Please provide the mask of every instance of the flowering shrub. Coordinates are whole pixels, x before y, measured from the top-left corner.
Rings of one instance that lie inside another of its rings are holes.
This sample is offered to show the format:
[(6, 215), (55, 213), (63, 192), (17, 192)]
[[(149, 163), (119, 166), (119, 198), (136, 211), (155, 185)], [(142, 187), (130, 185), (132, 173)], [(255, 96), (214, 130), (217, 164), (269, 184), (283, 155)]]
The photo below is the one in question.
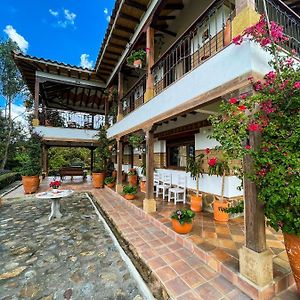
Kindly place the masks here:
[(51, 181), (49, 185), (50, 187), (54, 189), (58, 189), (61, 185), (61, 181), (57, 180), (53, 180), (55, 181)]
[[(258, 43), (266, 50), (273, 54), (273, 58), (269, 65), (274, 69), (266, 74), (263, 80), (256, 80), (250, 76), (249, 81), (253, 88), (253, 92), (222, 101), (220, 115), (211, 117), (214, 130), (212, 137), (216, 139), (221, 143), (223, 152), (233, 159), (242, 159), (247, 155), (252, 159), (254, 167), (252, 174), (245, 174), (240, 169), (240, 176), (246, 176), (256, 183), (258, 190), (258, 197), (264, 204), (266, 216), (269, 224), (276, 230), (281, 229), (285, 232), (300, 236), (300, 120), (300, 72), (299, 63), (296, 63), (292, 53), (288, 54), (280, 50), (279, 45), (283, 46), (287, 38), (284, 36), (282, 27), (271, 21), (269, 30), (263, 15), (257, 24), (246, 29), (242, 35), (235, 38), (234, 42), (239, 45), (245, 36)], [(254, 144), (254, 140), (259, 141)]]
[(171, 218), (172, 219), (177, 219), (182, 226), (184, 223), (192, 223), (193, 218), (195, 217), (195, 213), (191, 210), (187, 209), (183, 210), (177, 210), (172, 213)]

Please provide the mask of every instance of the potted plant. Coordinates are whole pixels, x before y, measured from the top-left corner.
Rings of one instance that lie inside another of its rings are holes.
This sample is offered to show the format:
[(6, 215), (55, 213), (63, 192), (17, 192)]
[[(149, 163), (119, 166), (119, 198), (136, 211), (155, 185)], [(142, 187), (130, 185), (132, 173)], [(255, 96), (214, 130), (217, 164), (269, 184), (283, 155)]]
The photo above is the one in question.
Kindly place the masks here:
[(137, 187), (130, 185), (128, 185), (123, 187), (124, 198), (128, 200), (132, 200), (135, 199), (135, 195), (137, 194)]
[(54, 180), (50, 182), (49, 187), (52, 188), (53, 193), (57, 193), (58, 189), (61, 185), (61, 181), (59, 180)]
[(224, 200), (224, 195), (225, 177), (229, 172), (229, 168), (227, 160), (223, 159), (223, 160), (213, 157), (211, 158), (210, 158), (208, 162), (209, 168), (209, 175), (214, 175), (221, 176), (221, 197), (219, 200), (216, 196), (213, 203), (214, 213), (214, 218), (216, 221), (227, 222), (229, 219), (229, 214), (224, 211), (224, 209), (228, 208), (228, 201)]
[(107, 177), (106, 177), (104, 181), (105, 185), (106, 185), (110, 188), (113, 188), (115, 184), (115, 177), (109, 176)]
[(135, 186), (137, 185), (137, 181), (138, 177), (137, 172), (135, 168), (131, 168), (128, 173), (128, 181), (129, 185)]
[(109, 149), (110, 145), (110, 142), (107, 137), (107, 134), (105, 125), (102, 125), (99, 130), (98, 135), (98, 137), (99, 145), (96, 151), (97, 151), (95, 157), (95, 167), (93, 171), (92, 172), (93, 186), (96, 188), (103, 188), (104, 186), (104, 181), (108, 162), (111, 156), (111, 153)]
[(196, 195), (191, 195), (191, 210), (195, 212), (201, 212), (202, 210), (202, 194), (199, 193), (199, 178), (203, 173), (203, 169), (202, 167), (204, 154), (201, 153), (195, 156), (188, 156), (187, 161), (186, 172), (190, 172), (190, 176), (194, 179), (196, 180)]
[(144, 140), (144, 136), (143, 135), (133, 134), (129, 136), (128, 139), (129, 144), (135, 149), (141, 150), (140, 149), (140, 148)]
[(127, 59), (128, 64), (132, 65), (137, 68), (141, 68), (146, 58), (146, 51), (142, 49), (140, 49), (138, 50), (132, 51), (130, 55)]
[(144, 160), (140, 166), (141, 168), (141, 174), (142, 176), (140, 178), (140, 188), (141, 192), (146, 192), (146, 163)]
[(189, 233), (192, 229), (192, 223), (194, 216), (195, 218), (195, 214), (192, 210), (186, 209), (182, 210), (177, 210), (173, 212), (171, 216), (172, 222), (172, 226), (174, 230), (178, 233), (183, 234)]
[(22, 152), (18, 157), (19, 162), (20, 160), (21, 167), (19, 171), (22, 176), (22, 181), (23, 187), (25, 194), (29, 194), (34, 193), (38, 190), (40, 182), (39, 175), (40, 177), (42, 169), (41, 166), (41, 137), (36, 134), (32, 134)]

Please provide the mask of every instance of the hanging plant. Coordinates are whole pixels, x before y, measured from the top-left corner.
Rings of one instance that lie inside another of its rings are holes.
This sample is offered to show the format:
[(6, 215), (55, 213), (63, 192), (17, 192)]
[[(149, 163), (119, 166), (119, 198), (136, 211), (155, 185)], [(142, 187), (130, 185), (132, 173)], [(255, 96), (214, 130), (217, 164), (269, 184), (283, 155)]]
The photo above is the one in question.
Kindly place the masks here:
[(142, 144), (143, 144), (144, 138), (144, 136), (143, 135), (139, 135), (133, 134), (129, 136), (128, 139), (129, 144), (134, 148), (136, 148), (140, 149)]
[(127, 60), (128, 64), (133, 65), (136, 67), (141, 67), (144, 62), (146, 58), (146, 51), (144, 49), (140, 49), (131, 52), (130, 56), (127, 57)]

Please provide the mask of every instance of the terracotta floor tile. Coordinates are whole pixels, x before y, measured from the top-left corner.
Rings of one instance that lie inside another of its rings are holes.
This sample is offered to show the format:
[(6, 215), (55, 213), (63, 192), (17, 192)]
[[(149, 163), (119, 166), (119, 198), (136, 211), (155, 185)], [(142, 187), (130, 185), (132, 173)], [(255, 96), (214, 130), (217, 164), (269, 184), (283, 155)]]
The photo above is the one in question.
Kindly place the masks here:
[(215, 271), (203, 264), (203, 265), (195, 269), (205, 280), (210, 280), (218, 275)]
[(204, 265), (203, 261), (199, 259), (199, 258), (194, 255), (190, 257), (185, 260), (191, 267), (195, 268), (195, 269), (200, 267)]
[(175, 270), (178, 275), (181, 275), (188, 272), (192, 270), (192, 267), (191, 267), (186, 263), (182, 260), (179, 260), (170, 264), (170, 267)]
[(148, 243), (152, 246), (150, 247), (157, 248), (163, 245), (163, 244), (160, 240), (156, 239), (156, 240), (151, 241)]
[(250, 300), (252, 299), (245, 294), (239, 290), (235, 289), (233, 291), (226, 295), (227, 299), (234, 300)]
[(231, 259), (231, 257), (228, 253), (221, 249), (217, 248), (216, 249), (210, 252), (212, 257), (216, 258), (218, 261), (223, 262), (227, 260)]
[(209, 283), (204, 283), (194, 290), (197, 294), (197, 295), (201, 297), (200, 299), (211, 300), (219, 300), (222, 296), (222, 294), (214, 287)]
[(156, 270), (167, 265), (167, 264), (162, 258), (158, 257), (151, 259), (147, 261), (147, 263), (150, 267), (151, 269)]
[(155, 249), (160, 256), (161, 256), (168, 253), (172, 253), (174, 251), (172, 251), (166, 246), (162, 246), (160, 247)]
[(176, 277), (177, 275), (175, 271), (168, 266), (165, 266), (155, 271), (155, 272), (163, 282), (166, 282)]
[(205, 280), (199, 273), (194, 270), (192, 270), (180, 276), (191, 288), (194, 288), (204, 283), (205, 281)]
[(168, 253), (160, 256), (169, 264), (178, 260), (180, 260), (180, 257), (173, 253)]
[(169, 248), (174, 251), (178, 250), (183, 248), (182, 245), (178, 244), (180, 243), (174, 242), (173, 243), (168, 245)]
[(176, 299), (181, 300), (199, 300), (199, 296), (192, 292), (193, 291), (189, 291)]
[(142, 252), (141, 253), (141, 257), (145, 260), (147, 261), (157, 256), (157, 252), (148, 248), (149, 249)]
[(227, 294), (235, 289), (235, 287), (227, 280), (222, 276), (217, 276), (219, 277), (213, 278), (210, 282), (210, 284), (215, 287), (223, 294)]
[(183, 248), (181, 249), (180, 249), (176, 251), (175, 250), (175, 254), (179, 256), (181, 258), (185, 260), (194, 254), (188, 250), (184, 248)]
[(170, 292), (176, 297), (177, 297), (183, 294), (189, 290), (189, 288), (188, 286), (181, 278), (177, 277), (165, 283), (165, 285)]

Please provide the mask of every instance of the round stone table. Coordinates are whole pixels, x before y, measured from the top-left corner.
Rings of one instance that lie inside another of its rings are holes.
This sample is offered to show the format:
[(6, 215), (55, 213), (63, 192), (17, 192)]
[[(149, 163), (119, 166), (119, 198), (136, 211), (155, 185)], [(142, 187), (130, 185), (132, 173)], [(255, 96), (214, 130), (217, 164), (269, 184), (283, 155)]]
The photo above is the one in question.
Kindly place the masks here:
[(54, 191), (43, 192), (36, 194), (36, 197), (40, 199), (50, 199), (51, 201), (51, 212), (49, 216), (49, 220), (50, 222), (51, 218), (61, 218), (62, 216), (61, 212), (60, 211), (60, 199), (71, 195), (75, 192), (72, 190), (58, 190), (54, 192)]

